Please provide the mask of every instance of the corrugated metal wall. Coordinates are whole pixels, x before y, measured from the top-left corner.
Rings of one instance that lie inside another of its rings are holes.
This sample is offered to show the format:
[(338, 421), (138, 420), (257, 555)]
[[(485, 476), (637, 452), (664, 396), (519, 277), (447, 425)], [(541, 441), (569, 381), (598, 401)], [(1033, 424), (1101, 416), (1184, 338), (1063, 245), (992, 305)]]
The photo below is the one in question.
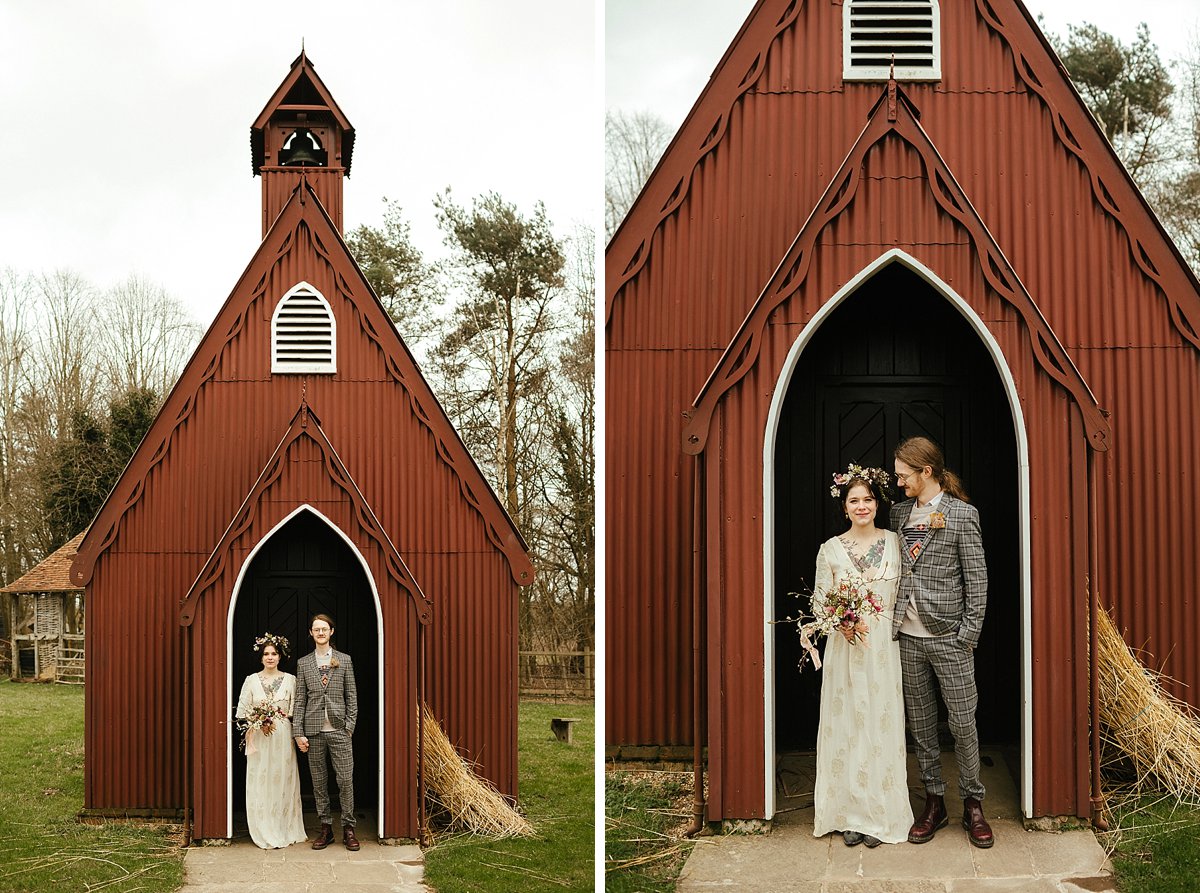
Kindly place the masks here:
[[(226, 716), (224, 684), (212, 685), (209, 676), (225, 678), (227, 667), (225, 628), (238, 575), (253, 548), (301, 503), (311, 505), (352, 538), (367, 562), (379, 593), (383, 625), (384, 714), (382, 725), (390, 736), (380, 758), (384, 765), (386, 827), (396, 830), (390, 836), (416, 836), (416, 688), (405, 687), (416, 678), (417, 664), (415, 648), (410, 646), (418, 620), (408, 595), (388, 576), (386, 557), (380, 546), (362, 535), (355, 517), (355, 505), (324, 471), (325, 458), (312, 439), (298, 439), (289, 450), (283, 473), (263, 494), (243, 535), (231, 546), (229, 561), (202, 599), (194, 622), (196, 655), (191, 691), (200, 693), (193, 719), (198, 747), (213, 755), (217, 770), (197, 780), (196, 837), (219, 837), (225, 834), (226, 805), (223, 762), (216, 756), (224, 752), (229, 733), (227, 724), (211, 721), (214, 716)], [(358, 802), (373, 811), (378, 804), (377, 790), (358, 791)], [(377, 667), (356, 661), (358, 675), (377, 674)], [(360, 712), (379, 710), (376, 703), (359, 703)], [(297, 656), (308, 649), (299, 647)]]
[[(841, 82), (841, 4), (764, 1), (757, 6), (698, 105), (608, 249), (606, 357), (608, 743), (687, 743), (691, 741), (690, 644), (692, 462), (680, 451), (683, 416), (858, 136), (884, 85)], [(1131, 255), (1131, 237), (1155, 249), (1161, 271), (1171, 255), (1129, 191), (1069, 90), (1045, 88), (1053, 67), (1017, 3), (942, 4), (943, 79), (937, 84), (904, 84), (924, 128), (1112, 421), (1110, 452), (1099, 454), (1101, 591), (1134, 643), (1145, 644), (1194, 704), (1200, 688), (1196, 565), (1177, 558), (1200, 547), (1200, 478), (1190, 472), (1200, 439), (1188, 409), (1200, 395), (1200, 359), (1171, 321), (1168, 301)], [(1072, 401), (1033, 362), (1024, 325), (984, 284), (966, 234), (934, 205), (917, 159), (894, 141), (874, 149), (851, 207), (824, 232), (805, 286), (774, 315), (757, 368), (728, 394), (714, 420), (706, 455), (715, 491), (709, 491), (709, 748), (713, 764), (711, 816), (759, 816), (762, 804), (762, 441), (766, 412), (784, 354), (808, 318), (857, 272), (891, 247), (903, 247), (968, 300), (1000, 344), (1017, 383), (1028, 432), (1031, 463), (1034, 813), (1083, 813), (1087, 785), (1085, 540), (1079, 540), (1081, 451), (1072, 430)], [(1094, 177), (1120, 196), (1121, 216), (1102, 211)], [(1014, 41), (1041, 73), (1023, 75), (1014, 62)], [(1088, 163), (1062, 140), (1064, 120)], [(1170, 299), (1195, 303), (1195, 290), (1175, 289)], [(745, 77), (757, 56), (762, 74)], [(1029, 88), (1035, 76), (1049, 100)]]
[(264, 237), (301, 180), (301, 171), (332, 219), (338, 230), (343, 231), (343, 190), (345, 169), (340, 167), (321, 168), (317, 167), (307, 167), (302, 169), (279, 167), (264, 167), (262, 179), (262, 233)]
[[(436, 606), (427, 645), (427, 699), (452, 739), (504, 793), (516, 794), (516, 562), (527, 572), (528, 560), (495, 504), (477, 510), (462, 496), (463, 475), (476, 497), (484, 494), (470, 460), (410, 361), (400, 359), (404, 351), (311, 194), (289, 205), (205, 339), (93, 531), (93, 547), (106, 536), (105, 523), (120, 516), (111, 545), (101, 555), (89, 587), (87, 807), (179, 807), (183, 801), (183, 635), (178, 616), (182, 599), (282, 437), (304, 397), (413, 575)], [(223, 836), (224, 832), (224, 757), (225, 713), (225, 613), (236, 568), (231, 566), (219, 586), (204, 597), (194, 625), (196, 739), (211, 745), (194, 748), (198, 835)], [(415, 834), (415, 622), (395, 592), (385, 603), (384, 645), (389, 685), (385, 753), (389, 762), (389, 835)], [(270, 319), (276, 301), (301, 279), (310, 282), (330, 301), (337, 323), (337, 374), (305, 376), (270, 374)], [(252, 529), (261, 537), (275, 518), (314, 498), (367, 556), (372, 549), (353, 522), (346, 498), (317, 478), (279, 488)], [(381, 594), (396, 589), (377, 556), (372, 566)], [(241, 557), (255, 544), (252, 540), (238, 546)]]

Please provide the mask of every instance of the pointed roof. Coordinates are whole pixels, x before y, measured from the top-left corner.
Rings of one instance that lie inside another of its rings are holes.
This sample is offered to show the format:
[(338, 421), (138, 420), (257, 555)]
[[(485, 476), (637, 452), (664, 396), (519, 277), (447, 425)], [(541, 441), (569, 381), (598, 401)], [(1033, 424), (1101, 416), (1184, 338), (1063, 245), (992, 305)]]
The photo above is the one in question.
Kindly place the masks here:
[(524, 539), (463, 442), (346, 245), (339, 231), (302, 173), (290, 197), (200, 343), (83, 540), (71, 569), (71, 581), (84, 586), (90, 579), (97, 559), (116, 540), (123, 517), (142, 498), (149, 475), (168, 457), (172, 443), (195, 411), (200, 394), (217, 376), (225, 347), (239, 335), (255, 303), (265, 295), (271, 271), (292, 249), (300, 229), (308, 227), (320, 252), (339, 255), (352, 272), (350, 282), (339, 276), (339, 293), (358, 310), (355, 320), (384, 356), (387, 375), (401, 390), (415, 419), (432, 435), (437, 460), (447, 467), (458, 482), (459, 494), (480, 517), (489, 542), (505, 556), (513, 579), (519, 586), (533, 583), (534, 571)]
[[(1167, 301), (1171, 321), (1183, 339), (1200, 351), (1200, 282), (1124, 167), (1022, 0), (977, 0), (973, 5), (976, 15), (1007, 47), (1015, 75), (1046, 108), (1057, 140), (1084, 169), (1097, 204), (1125, 235), (1132, 261)], [(736, 104), (756, 85), (767, 68), (767, 56), (778, 37), (794, 26), (805, 4), (796, 0), (759, 0), (725, 53), (684, 122), (606, 250), (606, 322), (621, 291), (644, 268), (655, 244), (654, 236), (683, 205), (700, 164), (726, 138)]]
[(1090, 388), (919, 121), (919, 113), (893, 79), (870, 110), (867, 123), (825, 191), (760, 294), (693, 403), (683, 434), (683, 452), (694, 455), (704, 451), (713, 414), (719, 402), (757, 364), (768, 319), (774, 310), (795, 295), (807, 277), (820, 234), (851, 205), (864, 180), (864, 159), (871, 148), (889, 138), (900, 138), (920, 154), (931, 199), (966, 231), (985, 283), (1020, 315), (1029, 338), (1030, 352), (1040, 368), (1069, 393), (1082, 414), (1089, 444), (1096, 450), (1106, 450), (1111, 429)]
[(348, 177), (350, 172), (355, 133), (354, 129), (318, 75), (313, 64), (303, 51), (292, 63), (288, 74), (266, 104), (252, 125), (251, 136), (253, 173), (257, 175), (264, 162), (265, 152), (264, 131), (273, 115), (279, 111), (329, 112), (344, 133), (341, 162)]
[(81, 587), (70, 581), (69, 570), (78, 548), (85, 535), (85, 529), (39, 563), (25, 574), (13, 582), (2, 588), (0, 592), (11, 593), (78, 591)]
[(644, 266), (649, 256), (654, 234), (682, 205), (690, 189), (693, 177), (702, 160), (717, 147), (727, 133), (733, 107), (740, 98), (755, 85), (766, 67), (765, 57), (773, 41), (796, 21), (804, 3), (793, 0), (758, 0), (714, 70), (688, 115), (660, 158), (657, 165), (607, 246), (605, 280), (605, 321), (609, 321), (617, 294)]
[(421, 624), (428, 624), (432, 616), (432, 603), (415, 579), (361, 490), (339, 456), (306, 399), (302, 399), (282, 438), (231, 519), (223, 535), (210, 554), (180, 606), (180, 625), (190, 626), (200, 599), (221, 577), (226, 568), (232, 548), (244, 535), (254, 520), (256, 510), (265, 494), (287, 471), (289, 451), (302, 439), (311, 440), (322, 453), (324, 470), (331, 483), (344, 492), (354, 505), (354, 518), (361, 533), (376, 543), (385, 556), (388, 574), (409, 595)]

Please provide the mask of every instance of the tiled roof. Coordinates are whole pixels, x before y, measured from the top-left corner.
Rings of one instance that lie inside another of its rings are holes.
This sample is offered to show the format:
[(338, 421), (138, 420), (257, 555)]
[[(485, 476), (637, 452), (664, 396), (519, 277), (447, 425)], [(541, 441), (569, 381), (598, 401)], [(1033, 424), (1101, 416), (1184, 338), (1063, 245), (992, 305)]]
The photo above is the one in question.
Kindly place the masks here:
[(74, 591), (81, 589), (69, 580), (70, 567), (86, 530), (77, 535), (42, 561), (27, 573), (6, 587), (0, 588), (0, 592), (16, 593), (21, 592), (41, 592)]

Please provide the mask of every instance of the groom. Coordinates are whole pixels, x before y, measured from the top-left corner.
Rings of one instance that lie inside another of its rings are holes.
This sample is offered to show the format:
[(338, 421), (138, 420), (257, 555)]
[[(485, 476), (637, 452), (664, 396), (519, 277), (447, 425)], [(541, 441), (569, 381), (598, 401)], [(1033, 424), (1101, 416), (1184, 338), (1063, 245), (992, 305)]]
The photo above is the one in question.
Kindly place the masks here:
[(310, 633), (315, 643), (315, 650), (297, 660), (293, 730), (296, 743), (301, 751), (307, 753), (316, 806), (322, 829), (312, 844), (313, 849), (323, 849), (333, 842), (332, 817), (327, 786), (326, 754), (333, 765), (339, 787), (344, 846), (349, 850), (358, 851), (360, 846), (355, 834), (355, 818), (353, 796), (353, 760), (352, 737), (357, 717), (357, 697), (354, 673), (350, 656), (333, 649), (330, 643), (334, 630), (333, 620), (323, 613), (312, 618)]
[(948, 712), (959, 772), (959, 790), (964, 806), (962, 823), (973, 845), (986, 849), (994, 844), (993, 832), (984, 817), (981, 802), (986, 792), (980, 778), (980, 759), (975, 715), (978, 699), (974, 673), (974, 650), (978, 643), (986, 609), (987, 573), (977, 509), (969, 504), (960, 479), (946, 468), (940, 448), (927, 438), (915, 437), (903, 441), (894, 451), (894, 472), (908, 499), (895, 505), (891, 513), (891, 527), (901, 536), (902, 572), (893, 621), (892, 638), (899, 639), (906, 715), (927, 796), (925, 807), (909, 831), (908, 842), (920, 844), (929, 841), (947, 823), (937, 726), (938, 712), (935, 676)]

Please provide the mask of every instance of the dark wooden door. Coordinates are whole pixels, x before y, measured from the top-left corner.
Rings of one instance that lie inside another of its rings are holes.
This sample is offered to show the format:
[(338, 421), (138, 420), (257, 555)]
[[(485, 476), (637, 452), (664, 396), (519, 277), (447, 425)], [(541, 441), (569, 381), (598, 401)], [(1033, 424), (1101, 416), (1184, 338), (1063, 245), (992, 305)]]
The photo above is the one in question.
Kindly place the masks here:
[[(323, 612), (334, 619), (333, 646), (353, 658), (360, 714), (354, 734), (356, 812), (374, 808), (377, 797), (378, 737), (378, 641), (376, 615), (371, 587), (359, 561), (347, 545), (325, 522), (309, 512), (302, 512), (281, 528), (255, 556), (244, 578), (234, 617), (233, 692), (235, 703), (245, 676), (261, 668), (260, 655), (252, 650), (254, 638), (266, 631), (286, 636), (292, 644), (292, 658), (281, 663), (281, 669), (294, 674), (296, 660), (314, 648), (308, 629), (313, 615)], [(234, 811), (244, 811), (245, 759), (234, 740)], [(302, 796), (306, 810), (312, 809), (312, 789), (306, 756), (298, 754)], [(330, 789), (335, 811), (337, 807), (337, 785), (331, 773)]]
[[(830, 316), (801, 356), (788, 390), (776, 440), (775, 617), (783, 618), (807, 608), (807, 599), (788, 595), (812, 587), (816, 553), (822, 541), (848, 528), (840, 504), (829, 495), (830, 475), (853, 461), (891, 470), (893, 446), (905, 437), (923, 434), (943, 446), (948, 466), (964, 479), (971, 502), (979, 508), (989, 571), (989, 601), (982, 642), (975, 656), (981, 701), (977, 719), (984, 742), (1015, 743), (1020, 737), (1020, 619), (1017, 457), (1011, 414), (996, 368), (977, 334), (955, 309), (912, 272), (893, 264), (868, 281)], [(820, 672), (795, 670), (800, 654), (794, 626), (779, 623), (776, 629), (776, 745), (781, 751), (814, 747), (819, 710)], [(882, 528), (889, 523), (885, 507), (875, 522)]]

